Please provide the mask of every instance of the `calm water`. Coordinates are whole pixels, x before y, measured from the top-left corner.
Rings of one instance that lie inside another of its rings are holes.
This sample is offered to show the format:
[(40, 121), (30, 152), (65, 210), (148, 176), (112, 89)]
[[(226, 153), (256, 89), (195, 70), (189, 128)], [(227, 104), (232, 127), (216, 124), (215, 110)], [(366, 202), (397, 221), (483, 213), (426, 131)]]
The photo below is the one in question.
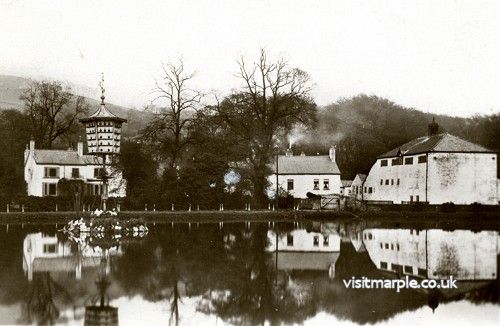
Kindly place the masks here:
[[(69, 240), (53, 226), (2, 226), (0, 233), (0, 324), (84, 324), (85, 306), (102, 303), (118, 308), (119, 325), (150, 325), (299, 324), (314, 325), (335, 323), (349, 325), (367, 323), (389, 325), (469, 324), (500, 325), (499, 284), (499, 232), (494, 228), (481, 230), (453, 229), (405, 229), (371, 228), (361, 223), (271, 223), (242, 223), (184, 223), (151, 225), (149, 234), (143, 239), (121, 241), (83, 238), (78, 241)], [(347, 289), (343, 281), (355, 277), (395, 279), (407, 274), (417, 279), (425, 278), (438, 279), (452, 275), (459, 279), (458, 289), (419, 290), (359, 289)], [(101, 297), (96, 282), (99, 278), (110, 282)]]

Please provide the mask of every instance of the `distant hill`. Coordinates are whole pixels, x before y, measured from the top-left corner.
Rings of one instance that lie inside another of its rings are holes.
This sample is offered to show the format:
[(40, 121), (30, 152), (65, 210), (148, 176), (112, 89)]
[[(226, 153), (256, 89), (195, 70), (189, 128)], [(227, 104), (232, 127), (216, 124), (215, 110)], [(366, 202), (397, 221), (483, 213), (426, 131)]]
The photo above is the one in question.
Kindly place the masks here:
[[(20, 77), (0, 75), (0, 109), (22, 109), (23, 104), (19, 97), (26, 88), (29, 82), (29, 79)], [(145, 127), (152, 117), (151, 113), (123, 107), (109, 103), (106, 103), (107, 108), (117, 115), (126, 119), (129, 121), (123, 127), (123, 135), (126, 137), (132, 137), (137, 135), (140, 129)], [(96, 110), (100, 104), (100, 101), (85, 96), (86, 101), (90, 106), (91, 113)], [(84, 87), (74, 87), (75, 92), (77, 92), (79, 88), (84, 89)]]
[(428, 125), (434, 117), (440, 126), (440, 132), (445, 131), (493, 150), (500, 151), (500, 115), (476, 116), (469, 118), (452, 117), (445, 115), (436, 115), (401, 106), (388, 100), (374, 96), (360, 95), (348, 99), (344, 99), (320, 109), (318, 115), (318, 122), (315, 128), (305, 133), (302, 137), (298, 137), (294, 149), (297, 152), (303, 151), (313, 155), (319, 152), (326, 152), (331, 145), (337, 145), (337, 162), (342, 173), (342, 178), (352, 178), (357, 173), (367, 173), (377, 156), (413, 139), (427, 134)]

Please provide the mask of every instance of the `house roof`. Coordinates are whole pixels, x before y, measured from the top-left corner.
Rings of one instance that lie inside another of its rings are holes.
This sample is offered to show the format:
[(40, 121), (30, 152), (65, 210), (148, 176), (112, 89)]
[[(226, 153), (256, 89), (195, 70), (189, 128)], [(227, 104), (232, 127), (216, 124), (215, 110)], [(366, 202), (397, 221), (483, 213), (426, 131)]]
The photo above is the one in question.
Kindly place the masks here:
[(90, 116), (89, 117), (80, 119), (80, 122), (86, 122), (100, 120), (113, 120), (122, 122), (126, 122), (128, 120), (119, 117), (117, 116), (107, 109), (104, 103), (101, 103), (100, 107)]
[(410, 141), (377, 157), (380, 158), (397, 157), (399, 152), (403, 155), (411, 155), (430, 152), (478, 152), (493, 153), (494, 151), (489, 150), (479, 145), (470, 142), (448, 133), (442, 133), (431, 136), (423, 136)]
[[(38, 257), (33, 260), (33, 271), (40, 272), (44, 271), (48, 272), (55, 271), (74, 271), (78, 263), (78, 258), (75, 256), (68, 256), (64, 257)], [(100, 258), (92, 257), (81, 257), (81, 263), (83, 267), (92, 267), (99, 266), (100, 262)]]
[[(281, 174), (340, 174), (340, 171), (336, 163), (331, 161), (328, 155), (316, 156), (283, 156), (278, 156), (278, 173)], [(273, 174), (276, 174), (276, 163), (274, 162), (269, 165)]]
[(365, 174), (356, 174), (356, 178), (358, 175), (360, 179), (363, 183), (366, 179), (367, 175)]
[(341, 180), (341, 183), (343, 187), (350, 187), (352, 184), (353, 180)]
[(39, 149), (34, 151), (34, 159), (37, 164), (43, 164), (66, 165), (93, 165), (102, 164), (102, 159), (93, 155), (78, 155), (78, 151), (68, 150), (53, 150)]
[[(311, 252), (279, 251), (277, 263), (278, 270), (317, 271), (328, 271), (331, 264), (335, 264), (340, 254), (339, 252)], [(275, 257), (276, 253), (273, 252), (272, 256), (273, 262), (277, 258)]]

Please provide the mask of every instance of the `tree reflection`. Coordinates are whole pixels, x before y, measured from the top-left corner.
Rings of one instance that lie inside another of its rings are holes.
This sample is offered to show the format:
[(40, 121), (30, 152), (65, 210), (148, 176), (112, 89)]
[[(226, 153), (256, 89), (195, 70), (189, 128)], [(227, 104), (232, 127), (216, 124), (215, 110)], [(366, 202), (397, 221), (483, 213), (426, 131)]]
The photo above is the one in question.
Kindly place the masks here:
[(25, 311), (28, 323), (32, 323), (34, 321), (40, 324), (54, 324), (54, 321), (58, 319), (60, 315), (60, 311), (55, 302), (55, 298), (58, 297), (61, 299), (63, 304), (69, 303), (73, 304), (73, 300), (67, 290), (53, 279), (49, 272), (45, 272), (43, 273), (36, 273), (33, 278), (26, 302)]

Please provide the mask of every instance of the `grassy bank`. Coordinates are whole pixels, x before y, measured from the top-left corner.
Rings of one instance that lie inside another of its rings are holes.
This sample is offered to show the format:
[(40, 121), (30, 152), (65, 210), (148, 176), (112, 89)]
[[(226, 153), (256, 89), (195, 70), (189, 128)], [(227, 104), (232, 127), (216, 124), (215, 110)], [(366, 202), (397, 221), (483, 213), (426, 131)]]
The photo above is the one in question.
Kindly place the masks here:
[[(423, 212), (405, 211), (367, 211), (359, 213), (311, 210), (293, 211), (271, 211), (264, 210), (260, 211), (155, 211), (126, 211), (119, 214), (120, 219), (140, 218), (148, 223), (192, 222), (199, 223), (257, 221), (312, 221), (356, 223), (362, 223), (368, 227), (411, 228), (456, 228), (461, 226), (469, 228), (479, 228), (500, 229), (500, 215), (496, 212), (460, 212), (448, 213), (432, 211)], [(89, 213), (53, 212), (42, 212), (38, 213), (30, 212), (22, 213), (14, 212), (12, 213), (0, 213), (0, 224), (44, 224), (65, 223), (76, 217), (89, 216)]]

